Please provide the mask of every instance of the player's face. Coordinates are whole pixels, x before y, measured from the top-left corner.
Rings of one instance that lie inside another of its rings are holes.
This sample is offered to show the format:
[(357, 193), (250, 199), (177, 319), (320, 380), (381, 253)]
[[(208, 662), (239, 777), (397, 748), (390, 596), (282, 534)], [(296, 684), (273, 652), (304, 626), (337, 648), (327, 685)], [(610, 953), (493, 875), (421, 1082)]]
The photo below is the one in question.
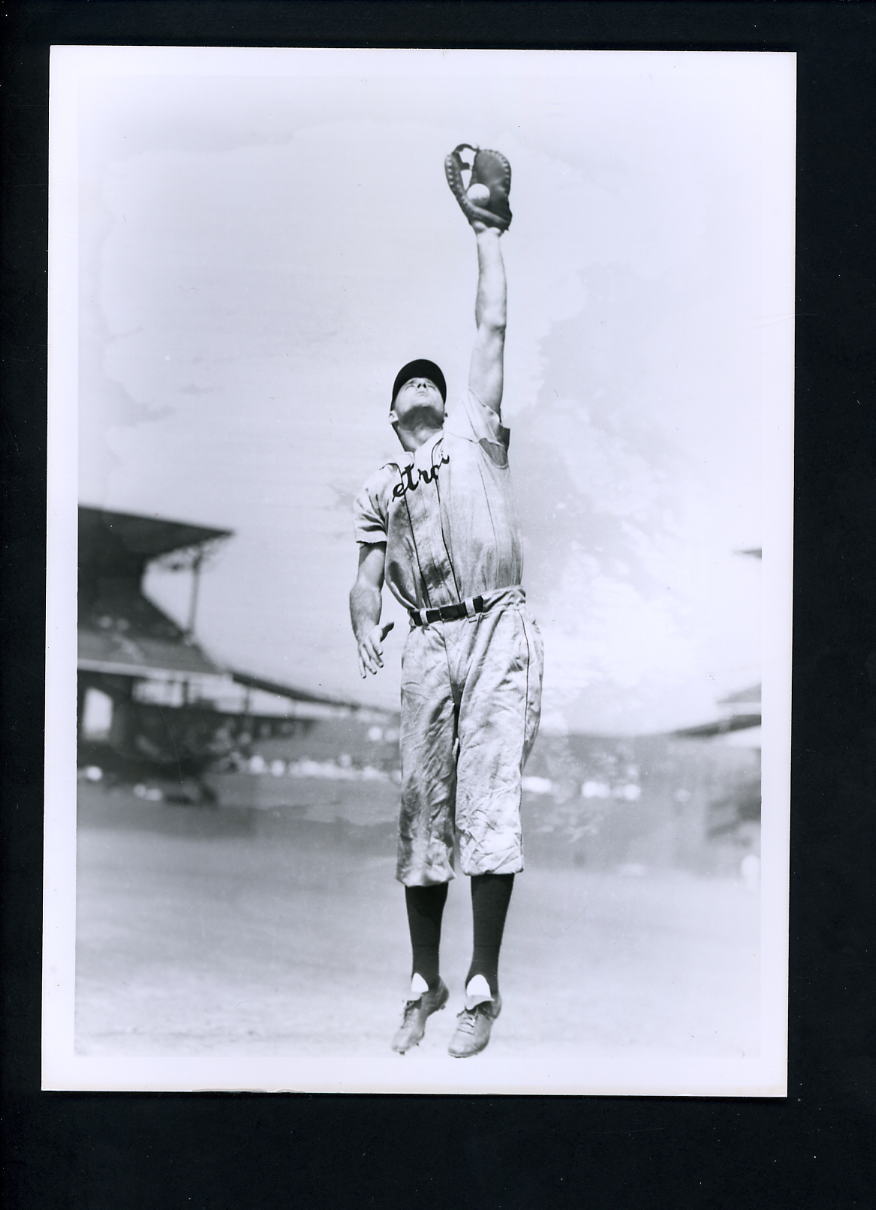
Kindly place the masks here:
[(428, 377), (415, 377), (410, 379), (401, 386), (396, 396), (393, 407), (396, 422), (407, 424), (428, 421), (439, 424), (443, 423), (445, 407), (441, 393), (435, 384)]

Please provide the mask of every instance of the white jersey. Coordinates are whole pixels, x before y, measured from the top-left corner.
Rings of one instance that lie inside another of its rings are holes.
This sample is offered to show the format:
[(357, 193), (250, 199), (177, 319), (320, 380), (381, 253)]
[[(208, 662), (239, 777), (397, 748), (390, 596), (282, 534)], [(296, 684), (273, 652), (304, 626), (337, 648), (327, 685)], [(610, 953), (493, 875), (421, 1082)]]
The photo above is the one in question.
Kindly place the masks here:
[(469, 391), (447, 412), (443, 429), (413, 453), (401, 453), (398, 459), (385, 463), (366, 481), (354, 504), (356, 542), (364, 544), (386, 543), (386, 581), (394, 596), (408, 609), (432, 608), (522, 583), (522, 551), (512, 495), (508, 459), (509, 432), (496, 414)]

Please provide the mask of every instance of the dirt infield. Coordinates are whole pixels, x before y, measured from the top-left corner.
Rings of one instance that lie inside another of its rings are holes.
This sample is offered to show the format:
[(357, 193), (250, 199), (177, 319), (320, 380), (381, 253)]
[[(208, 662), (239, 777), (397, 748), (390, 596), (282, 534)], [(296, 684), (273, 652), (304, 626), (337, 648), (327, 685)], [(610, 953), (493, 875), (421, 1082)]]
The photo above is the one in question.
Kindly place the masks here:
[[(127, 791), (87, 788), (80, 803), (77, 898), (76, 1040), (82, 1055), (363, 1057), (386, 1054), (406, 984), (408, 956), (402, 896), (394, 877), (394, 830), (388, 796), (364, 798), (360, 786), (313, 787), (306, 807), (256, 810), (175, 806), (138, 800)], [(758, 895), (738, 882), (675, 874), (592, 872), (563, 865), (561, 851), (549, 864), (531, 860), (517, 883), (508, 922), (502, 972), (504, 1011), (489, 1052), (491, 1062), (520, 1049), (534, 1054), (630, 1055), (656, 1048), (686, 1057), (743, 1057), (758, 1049)], [(468, 882), (458, 878), (449, 895), (441, 963), (456, 1007), (470, 952)], [(454, 1021), (449, 1011), (435, 1019), (419, 1051), (399, 1063), (443, 1054)]]

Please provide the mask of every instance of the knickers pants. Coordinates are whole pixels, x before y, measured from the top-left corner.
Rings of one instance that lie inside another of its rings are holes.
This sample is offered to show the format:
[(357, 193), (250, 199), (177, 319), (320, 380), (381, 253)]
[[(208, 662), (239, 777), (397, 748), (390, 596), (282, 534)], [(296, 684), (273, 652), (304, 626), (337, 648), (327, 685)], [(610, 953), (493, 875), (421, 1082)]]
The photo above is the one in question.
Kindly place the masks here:
[(402, 663), (401, 751), (402, 786), (396, 878), (407, 886), (436, 884), (453, 879), (455, 848), (463, 874), (516, 873), (523, 869), (521, 807), (523, 767), (539, 728), (544, 648), (536, 623), (528, 613), (522, 589), (512, 588), (485, 594), (488, 610), (473, 617), (412, 628), (407, 638)]

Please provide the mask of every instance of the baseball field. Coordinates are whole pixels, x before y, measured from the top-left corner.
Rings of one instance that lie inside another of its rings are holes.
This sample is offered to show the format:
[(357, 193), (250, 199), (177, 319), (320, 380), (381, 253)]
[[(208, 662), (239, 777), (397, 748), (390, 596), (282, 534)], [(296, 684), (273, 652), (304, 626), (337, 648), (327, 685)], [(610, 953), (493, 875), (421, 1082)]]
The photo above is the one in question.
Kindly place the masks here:
[(733, 878), (707, 878), (689, 873), (582, 869), (566, 859), (561, 841), (539, 836), (528, 850), (526, 873), (518, 877), (507, 925), (502, 971), (504, 1010), (486, 1054), (459, 1065), (445, 1051), (469, 955), (468, 882), (460, 877), (451, 887), (445, 919), (441, 966), (452, 991), (450, 1009), (433, 1019), (421, 1048), (402, 1058), (388, 1052), (407, 981), (408, 952), (401, 890), (393, 877), (394, 790), (380, 785), (318, 782), (298, 782), (293, 806), (251, 809), (146, 802), (124, 788), (83, 787), (79, 805), (77, 893), (76, 1047), (85, 1056), (379, 1058), (407, 1066), (432, 1060), (460, 1068), (499, 1063), (515, 1054), (567, 1056), (574, 1061), (660, 1052), (686, 1059), (739, 1059), (758, 1050), (758, 892)]

